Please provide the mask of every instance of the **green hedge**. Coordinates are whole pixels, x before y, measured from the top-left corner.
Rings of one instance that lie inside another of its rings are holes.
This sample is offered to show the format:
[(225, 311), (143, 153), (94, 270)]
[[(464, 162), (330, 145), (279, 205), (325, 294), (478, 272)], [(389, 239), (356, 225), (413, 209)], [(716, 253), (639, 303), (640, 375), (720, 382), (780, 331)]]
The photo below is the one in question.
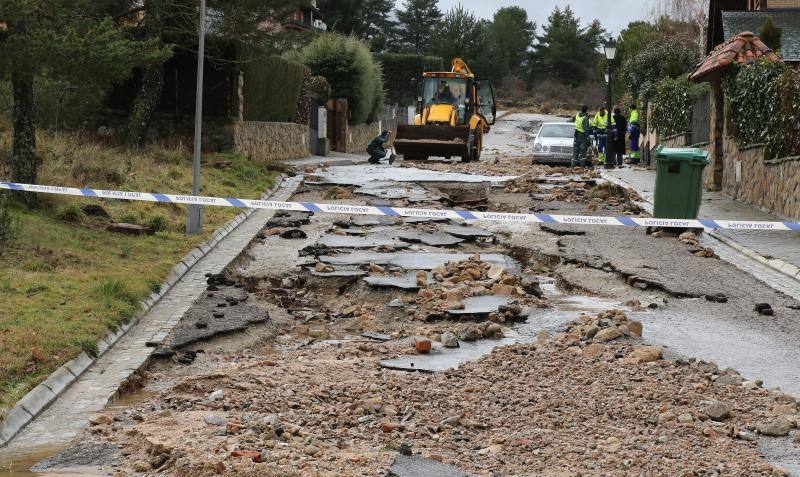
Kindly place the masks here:
[(665, 79), (656, 85), (653, 98), (653, 106), (652, 113), (648, 119), (650, 128), (655, 130), (662, 136), (668, 136), (687, 132), (691, 130), (692, 109), (695, 102), (700, 96), (708, 91), (708, 86), (704, 84), (696, 84), (684, 77), (674, 79)]
[(734, 136), (741, 147), (756, 144), (765, 144), (767, 148), (767, 159), (800, 155), (800, 85), (800, 73), (780, 62), (762, 61), (750, 66), (739, 66), (725, 78), (724, 88), (734, 126)]
[(336, 99), (347, 99), (351, 123), (367, 123), (375, 120), (383, 105), (384, 95), (382, 70), (365, 43), (357, 38), (328, 33), (319, 36), (303, 50), (304, 64), (316, 75), (326, 78), (331, 88), (331, 96)]
[(442, 58), (437, 56), (431, 56), (408, 54), (385, 53), (377, 56), (378, 61), (382, 64), (385, 80), (386, 96), (388, 101), (393, 104), (408, 105), (415, 105), (418, 94), (418, 86), (412, 85), (411, 78), (420, 79), (424, 71), (441, 71), (444, 67)]
[(294, 122), (298, 102), (307, 70), (303, 65), (291, 62), (276, 56), (264, 56), (257, 53), (252, 53), (245, 56), (243, 65), (244, 79), (243, 91), (244, 103), (244, 119), (249, 121)]

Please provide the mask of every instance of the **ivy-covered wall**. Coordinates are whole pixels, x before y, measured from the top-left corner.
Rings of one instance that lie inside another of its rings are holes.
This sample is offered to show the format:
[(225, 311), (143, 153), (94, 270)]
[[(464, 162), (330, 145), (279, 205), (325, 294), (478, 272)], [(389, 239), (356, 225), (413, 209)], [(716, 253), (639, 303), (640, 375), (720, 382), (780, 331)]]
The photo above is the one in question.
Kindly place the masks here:
[(671, 136), (691, 131), (692, 108), (697, 99), (708, 91), (708, 85), (692, 83), (685, 77), (674, 79), (665, 79), (657, 84), (654, 91), (650, 94), (652, 98), (652, 107), (648, 119), (647, 127), (657, 131), (661, 137)]
[(740, 147), (758, 144), (766, 144), (766, 159), (780, 158), (800, 155), (800, 73), (781, 62), (762, 61), (752, 65), (735, 67), (727, 76), (724, 82), (724, 90), (730, 118), (733, 125), (733, 135)]

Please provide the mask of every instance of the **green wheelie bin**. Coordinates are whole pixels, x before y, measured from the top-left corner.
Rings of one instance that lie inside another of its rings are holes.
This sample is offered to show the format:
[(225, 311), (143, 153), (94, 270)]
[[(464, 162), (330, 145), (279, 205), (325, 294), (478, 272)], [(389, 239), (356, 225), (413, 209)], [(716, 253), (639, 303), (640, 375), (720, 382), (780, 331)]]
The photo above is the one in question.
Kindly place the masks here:
[(685, 219), (697, 219), (701, 203), (703, 170), (709, 164), (708, 153), (702, 149), (692, 148), (666, 148), (659, 146), (656, 150), (657, 169), (654, 202), (654, 208), (653, 217), (658, 218)]

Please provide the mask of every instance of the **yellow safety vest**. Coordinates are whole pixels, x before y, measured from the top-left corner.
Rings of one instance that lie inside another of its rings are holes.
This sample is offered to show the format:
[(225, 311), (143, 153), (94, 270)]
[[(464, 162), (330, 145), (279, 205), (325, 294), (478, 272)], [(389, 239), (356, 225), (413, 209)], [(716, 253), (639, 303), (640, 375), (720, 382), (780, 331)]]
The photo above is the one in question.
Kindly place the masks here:
[[(606, 115), (600, 115), (600, 113), (597, 113), (594, 119), (594, 126), (599, 129), (606, 129), (608, 124), (608, 118), (609, 114), (607, 111)], [(612, 115), (611, 120), (611, 124), (613, 125), (616, 123)]]
[(629, 121), (631, 124), (638, 124), (640, 119), (640, 113), (638, 109), (633, 109), (630, 114), (630, 118)]
[(575, 122), (575, 128), (578, 132), (582, 133), (586, 132), (584, 124), (584, 119), (585, 121), (586, 116), (581, 116), (580, 112), (579, 114), (576, 115)]

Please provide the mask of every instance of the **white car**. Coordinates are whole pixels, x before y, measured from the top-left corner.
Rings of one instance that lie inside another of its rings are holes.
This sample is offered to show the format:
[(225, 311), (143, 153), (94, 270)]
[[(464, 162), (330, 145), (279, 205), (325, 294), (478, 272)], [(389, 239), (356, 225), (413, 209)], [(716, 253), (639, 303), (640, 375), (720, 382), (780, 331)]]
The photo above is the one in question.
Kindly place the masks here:
[(536, 135), (534, 142), (534, 150), (533, 155), (535, 163), (550, 164), (570, 164), (573, 155), (575, 127), (574, 123), (564, 122), (548, 122), (543, 124)]

